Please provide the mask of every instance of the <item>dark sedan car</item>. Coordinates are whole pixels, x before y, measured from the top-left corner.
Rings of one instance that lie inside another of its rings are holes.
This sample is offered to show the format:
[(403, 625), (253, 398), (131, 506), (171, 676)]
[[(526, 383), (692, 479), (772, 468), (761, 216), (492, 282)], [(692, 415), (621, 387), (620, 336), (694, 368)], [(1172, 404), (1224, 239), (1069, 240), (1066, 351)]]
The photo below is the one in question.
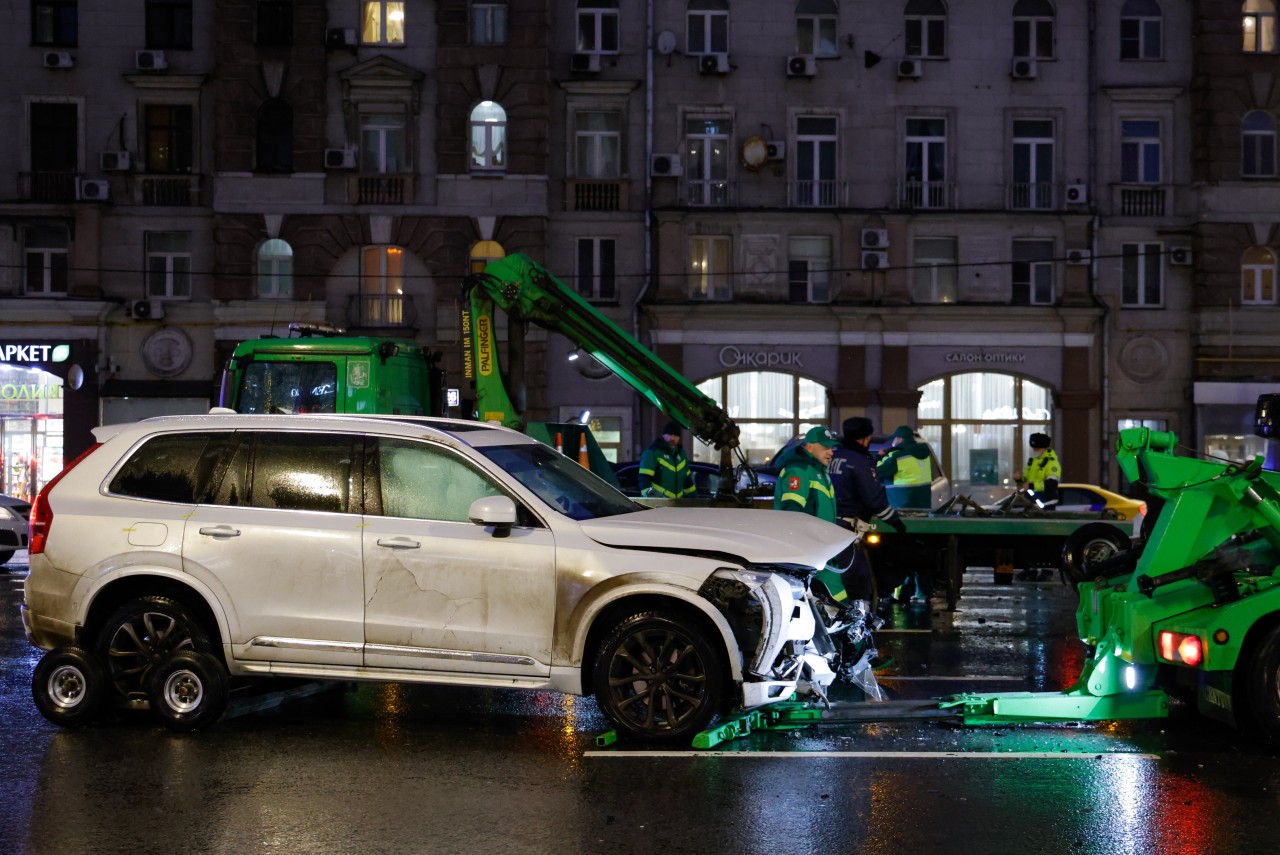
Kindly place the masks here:
[[(690, 461), (689, 465), (694, 477), (695, 498), (713, 498), (719, 483), (719, 467), (714, 464)], [(639, 484), (639, 464), (637, 460), (614, 464), (615, 474), (618, 479), (620, 488), (625, 495), (637, 497), (641, 495)]]

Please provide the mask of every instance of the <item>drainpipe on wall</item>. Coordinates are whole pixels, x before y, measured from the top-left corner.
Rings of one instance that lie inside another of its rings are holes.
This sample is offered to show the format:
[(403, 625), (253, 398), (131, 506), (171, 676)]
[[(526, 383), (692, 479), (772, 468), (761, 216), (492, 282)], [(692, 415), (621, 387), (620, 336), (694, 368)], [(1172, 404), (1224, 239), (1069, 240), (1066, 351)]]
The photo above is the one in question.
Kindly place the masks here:
[(1097, 107), (1098, 93), (1097, 0), (1089, 0), (1087, 9), (1088, 19), (1088, 91), (1087, 96), (1088, 146), (1088, 185), (1094, 211), (1090, 224), (1091, 263), (1089, 272), (1091, 295), (1103, 306), (1102, 329), (1102, 345), (1099, 357), (1100, 365), (1102, 423), (1100, 427), (1100, 460), (1099, 485), (1111, 488), (1110, 469), (1112, 438), (1109, 392), (1109, 362), (1111, 330), (1111, 313), (1109, 304), (1098, 295), (1098, 263), (1100, 219), (1096, 212), (1098, 203), (1096, 191), (1098, 174), (1097, 157), (1098, 148), (1097, 141), (1098, 126)]
[[(632, 310), (633, 334), (637, 341), (641, 341), (640, 318), (640, 306), (652, 284), (652, 178), (649, 166), (653, 154), (654, 79), (653, 75), (654, 51), (654, 9), (653, 0), (646, 1), (645, 101), (644, 114), (645, 130), (644, 157), (642, 167), (644, 178), (644, 201), (643, 274), (641, 287), (634, 300)], [(640, 448), (641, 409), (640, 405), (641, 397), (638, 392), (633, 395), (632, 442), (633, 451)]]

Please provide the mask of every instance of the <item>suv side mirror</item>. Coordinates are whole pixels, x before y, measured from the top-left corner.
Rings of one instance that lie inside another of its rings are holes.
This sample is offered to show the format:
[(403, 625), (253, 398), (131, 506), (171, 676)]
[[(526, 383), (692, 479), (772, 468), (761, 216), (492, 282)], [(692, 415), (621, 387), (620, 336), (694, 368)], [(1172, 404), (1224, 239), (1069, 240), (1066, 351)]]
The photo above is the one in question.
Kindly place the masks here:
[(468, 513), (469, 520), (473, 523), (482, 526), (495, 528), (495, 536), (505, 536), (516, 521), (516, 507), (514, 501), (506, 496), (489, 496), (474, 501), (470, 506)]

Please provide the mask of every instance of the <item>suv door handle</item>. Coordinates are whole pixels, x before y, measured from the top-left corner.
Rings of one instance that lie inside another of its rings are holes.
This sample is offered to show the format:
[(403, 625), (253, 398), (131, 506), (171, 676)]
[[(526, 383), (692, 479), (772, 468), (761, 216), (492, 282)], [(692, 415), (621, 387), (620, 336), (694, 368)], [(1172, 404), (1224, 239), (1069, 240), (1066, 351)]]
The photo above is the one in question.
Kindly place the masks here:
[(419, 549), (421, 544), (417, 541), (406, 537), (395, 537), (397, 538), (379, 539), (376, 541), (377, 545), (393, 549)]
[(240, 535), (240, 530), (224, 525), (217, 525), (219, 526), (202, 527), (198, 529), (199, 533), (203, 535), (215, 537), (235, 537)]

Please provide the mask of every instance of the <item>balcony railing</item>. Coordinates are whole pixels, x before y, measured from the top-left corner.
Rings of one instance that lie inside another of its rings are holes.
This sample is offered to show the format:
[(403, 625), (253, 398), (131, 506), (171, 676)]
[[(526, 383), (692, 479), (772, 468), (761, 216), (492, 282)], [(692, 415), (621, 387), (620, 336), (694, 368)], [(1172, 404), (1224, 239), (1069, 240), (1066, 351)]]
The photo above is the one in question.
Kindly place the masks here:
[(1117, 185), (1116, 190), (1116, 212), (1121, 216), (1162, 216), (1166, 213), (1167, 187), (1160, 185), (1134, 185)]
[(733, 182), (718, 179), (714, 180), (692, 179), (684, 182), (683, 195), (686, 204), (695, 207), (727, 207), (736, 203), (736, 188)]
[(628, 183), (622, 180), (610, 179), (568, 179), (566, 183), (566, 209), (572, 211), (616, 211), (625, 210), (628, 206)]
[(138, 203), (143, 205), (158, 206), (187, 207), (199, 205), (199, 177), (192, 175), (140, 175), (137, 179), (136, 190)]
[(1046, 182), (1012, 182), (1007, 186), (1008, 206), (1011, 210), (1055, 210), (1057, 206), (1057, 188), (1055, 184)]
[(413, 176), (405, 174), (368, 173), (349, 177), (348, 198), (351, 204), (385, 205), (402, 205), (410, 203), (413, 199)]
[(899, 183), (899, 206), (904, 209), (947, 209), (955, 207), (955, 185), (949, 182), (937, 181), (904, 181)]
[(369, 329), (412, 327), (416, 321), (416, 311), (412, 297), (401, 295), (354, 295), (349, 298), (347, 309), (348, 326)]
[(789, 207), (840, 207), (847, 204), (847, 182), (832, 180), (796, 180), (789, 185)]
[(71, 171), (61, 171), (53, 172), (19, 172), (21, 198), (28, 201), (45, 202), (71, 202), (76, 200), (76, 184), (79, 174)]

